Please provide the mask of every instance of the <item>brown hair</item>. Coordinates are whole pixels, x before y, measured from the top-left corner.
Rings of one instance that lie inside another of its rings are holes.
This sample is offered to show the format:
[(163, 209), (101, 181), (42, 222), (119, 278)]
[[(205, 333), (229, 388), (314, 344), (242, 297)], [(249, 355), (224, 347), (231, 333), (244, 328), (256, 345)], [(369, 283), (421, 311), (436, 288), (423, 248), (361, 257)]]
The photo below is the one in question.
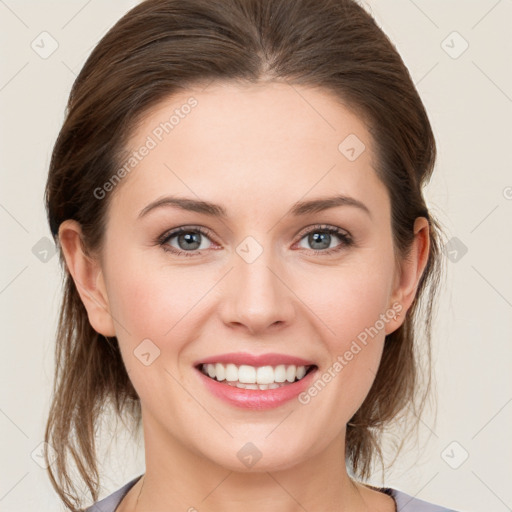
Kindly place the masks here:
[[(378, 439), (388, 424), (411, 405), (418, 420), (430, 387), (430, 348), (432, 313), (442, 270), (441, 227), (428, 211), (421, 189), (429, 181), (436, 158), (435, 140), (427, 114), (406, 67), (392, 43), (369, 14), (353, 0), (146, 0), (128, 12), (100, 41), (87, 60), (71, 89), (65, 120), (53, 150), (45, 194), (49, 225), (57, 245), (59, 225), (66, 219), (74, 219), (82, 225), (84, 250), (93, 252), (101, 250), (110, 195), (99, 201), (93, 192), (116, 173), (129, 136), (147, 111), (174, 93), (208, 81), (236, 81), (242, 83), (274, 81), (317, 87), (334, 93), (337, 98), (363, 118), (372, 135), (378, 160), (377, 172), (390, 194), (393, 241), (398, 264), (407, 257), (413, 238), (413, 223), (419, 215), (428, 218), (430, 226), (430, 254), (413, 302), (401, 327), (387, 337), (380, 366), (369, 395), (347, 426), (345, 458), (356, 477), (368, 478), (375, 455), (383, 459)], [(99, 477), (95, 444), (97, 426), (108, 401), (120, 418), (125, 412), (138, 430), (141, 420), (139, 399), (124, 368), (116, 338), (107, 340), (93, 329), (60, 250), (60, 261), (65, 273), (64, 291), (57, 332), (54, 390), (44, 440), (56, 450), (58, 457), (48, 468), (49, 477), (60, 498), (71, 511), (81, 506), (81, 497), (73, 481), (67, 459), (70, 454), (94, 502), (98, 499)], [(427, 355), (427, 381), (419, 395), (419, 356), (422, 349)], [(425, 335), (421, 345), (418, 341), (417, 325)], [(424, 315), (420, 315), (420, 300), (425, 302)]]

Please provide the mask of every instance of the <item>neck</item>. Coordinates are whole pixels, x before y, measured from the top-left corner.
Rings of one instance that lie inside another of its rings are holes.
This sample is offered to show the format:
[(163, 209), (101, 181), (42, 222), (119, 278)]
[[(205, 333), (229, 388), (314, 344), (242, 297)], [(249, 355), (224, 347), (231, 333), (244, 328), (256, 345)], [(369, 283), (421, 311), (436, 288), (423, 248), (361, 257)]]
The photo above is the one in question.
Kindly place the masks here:
[[(234, 471), (226, 469), (191, 451), (173, 439), (166, 438), (165, 449), (161, 449), (163, 432), (155, 425), (145, 424), (144, 434), (145, 438), (146, 470), (138, 496), (138, 502), (134, 508), (135, 512), (172, 512), (176, 511), (227, 512), (237, 512), (243, 507), (244, 512), (302, 512), (306, 510), (321, 510), (327, 512), (351, 512), (367, 510), (366, 504), (368, 489), (352, 481), (347, 474), (344, 458), (344, 430), (324, 451), (286, 469), (264, 471)], [(158, 443), (151, 442), (158, 439)]]

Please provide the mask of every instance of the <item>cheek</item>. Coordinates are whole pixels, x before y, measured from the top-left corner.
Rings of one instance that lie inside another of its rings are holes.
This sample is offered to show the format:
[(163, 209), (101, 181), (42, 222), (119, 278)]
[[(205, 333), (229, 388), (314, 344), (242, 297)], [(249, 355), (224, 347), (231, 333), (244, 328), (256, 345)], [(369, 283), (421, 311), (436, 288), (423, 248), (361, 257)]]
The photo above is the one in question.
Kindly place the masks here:
[[(121, 265), (112, 266), (108, 275), (108, 290), (111, 312), (116, 321), (116, 331), (123, 360), (132, 380), (140, 395), (144, 395), (145, 390), (162, 388), (160, 380), (167, 381), (170, 377), (163, 368), (170, 370), (176, 378), (183, 379), (181, 361), (187, 348), (194, 339), (201, 337), (201, 330), (207, 315), (212, 314), (211, 297), (208, 293), (215, 285), (219, 278), (217, 274), (205, 274), (200, 265), (186, 268), (164, 266), (161, 261), (151, 263), (151, 258), (144, 258), (136, 254), (131, 258), (126, 257)], [(150, 366), (144, 366), (144, 362), (150, 362)]]
[(345, 352), (350, 341), (359, 337), (364, 339), (364, 333), (370, 330), (374, 333), (375, 328), (384, 334), (384, 326), (379, 319), (381, 314), (385, 314), (386, 310), (390, 308), (389, 297), (391, 278), (391, 271), (387, 262), (376, 262), (372, 264), (344, 265), (322, 274), (317, 273), (306, 281), (303, 296), (308, 298), (307, 304), (315, 315), (321, 320), (322, 330), (332, 350)]
[(109, 274), (109, 300), (112, 314), (127, 330), (120, 329), (121, 335), (129, 333), (134, 342), (141, 337), (160, 340), (173, 329), (180, 319), (187, 315), (207, 289), (203, 278), (203, 285), (199, 275), (195, 276), (189, 271), (162, 267), (161, 263), (155, 266), (141, 258), (135, 258), (132, 260), (126, 259), (123, 264), (112, 268)]
[(309, 318), (314, 318), (324, 345), (328, 352), (328, 359), (323, 361), (323, 367), (317, 379), (316, 391), (310, 388), (313, 394), (325, 394), (321, 400), (326, 408), (326, 416), (336, 409), (340, 422), (347, 422), (360, 406), (370, 389), (378, 369), (384, 345), (386, 325), (392, 320), (395, 312), (389, 303), (392, 263), (391, 258), (375, 258), (370, 265), (368, 261), (359, 265), (344, 265), (323, 276), (316, 274), (314, 280), (315, 286), (307, 285), (303, 292), (309, 299), (307, 304), (313, 313)]
[(116, 320), (116, 332), (123, 360), (130, 378), (143, 403), (152, 404), (156, 408), (165, 403), (169, 414), (176, 412), (174, 408), (181, 403), (179, 399), (179, 391), (174, 382), (173, 376), (179, 379), (177, 362), (187, 340), (184, 330), (188, 325), (190, 309), (199, 300), (197, 286), (190, 286), (183, 272), (166, 270), (156, 266), (152, 267), (140, 260), (125, 258), (122, 265), (114, 266), (110, 269), (108, 284), (109, 301), (112, 315)]

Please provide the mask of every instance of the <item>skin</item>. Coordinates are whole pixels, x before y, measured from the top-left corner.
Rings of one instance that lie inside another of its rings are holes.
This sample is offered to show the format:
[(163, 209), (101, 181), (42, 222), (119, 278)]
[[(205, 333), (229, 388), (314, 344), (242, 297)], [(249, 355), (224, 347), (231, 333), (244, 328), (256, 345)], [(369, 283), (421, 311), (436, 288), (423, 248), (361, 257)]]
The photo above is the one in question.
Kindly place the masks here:
[[(379, 365), (385, 337), (399, 327), (414, 298), (429, 253), (428, 220), (416, 218), (411, 255), (400, 271), (394, 259), (388, 191), (376, 175), (372, 140), (365, 124), (327, 91), (275, 83), (246, 86), (216, 82), (203, 90), (195, 88), (165, 100), (150, 111), (130, 139), (129, 149), (140, 148), (154, 129), (193, 94), (199, 104), (116, 186), (109, 206), (105, 242), (100, 254), (87, 258), (80, 248), (80, 226), (73, 220), (63, 222), (59, 231), (61, 246), (93, 327), (104, 336), (116, 336), (131, 380), (142, 402), (146, 470), (142, 493), (135, 509), (142, 481), (135, 484), (117, 511), (183, 511), (193, 507), (201, 511), (245, 511), (394, 511), (394, 499), (349, 478), (343, 459), (346, 425), (368, 394)], [(220, 400), (206, 390), (192, 365), (196, 360), (221, 353), (243, 351), (256, 354), (276, 352), (314, 360), (322, 373), (346, 350), (361, 331), (373, 325), (395, 303), (402, 304), (401, 316), (389, 322), (307, 406), (294, 399), (279, 407), (263, 411), (239, 409)], [(156, 209), (138, 220), (138, 213), (151, 202), (168, 194), (210, 201), (225, 207), (229, 215), (223, 220), (170, 207)], [(372, 217), (356, 207), (342, 206), (296, 218), (286, 213), (296, 201), (330, 196), (339, 192), (358, 199), (368, 206)], [(167, 245), (197, 254), (191, 257), (168, 253), (154, 240), (168, 230), (185, 225), (204, 226), (212, 232), (211, 238), (200, 235), (201, 251), (193, 250), (175, 236)], [(338, 227), (353, 236), (354, 245), (345, 247), (342, 240), (332, 234), (329, 247), (342, 247), (331, 255), (316, 253), (306, 234), (315, 223)], [(349, 161), (337, 147), (350, 134), (355, 134), (367, 147), (355, 161)], [(235, 250), (248, 235), (254, 237), (264, 251), (253, 263), (247, 263)], [(150, 339), (160, 350), (159, 356), (147, 367), (133, 353), (143, 339)], [(248, 441), (257, 446), (263, 457), (251, 468), (245, 467), (236, 454)]]

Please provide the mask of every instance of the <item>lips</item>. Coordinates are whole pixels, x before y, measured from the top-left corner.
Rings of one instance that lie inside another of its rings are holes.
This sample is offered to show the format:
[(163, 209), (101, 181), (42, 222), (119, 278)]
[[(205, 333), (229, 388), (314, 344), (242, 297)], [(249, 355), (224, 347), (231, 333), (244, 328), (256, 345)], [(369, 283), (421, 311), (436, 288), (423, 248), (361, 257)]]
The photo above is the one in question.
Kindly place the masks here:
[(299, 357), (275, 353), (270, 353), (257, 355), (240, 352), (238, 353), (229, 353), (221, 354), (204, 359), (202, 359), (194, 363), (194, 366), (198, 367), (202, 364), (212, 364), (219, 363), (226, 364), (230, 363), (236, 365), (236, 366), (247, 365), (255, 367), (285, 365), (286, 366), (292, 365), (299, 366), (313, 366), (315, 363)]
[(238, 407), (256, 409), (266, 409), (279, 406), (295, 397), (312, 382), (313, 375), (318, 368), (313, 362), (299, 357), (273, 353), (258, 355), (254, 355), (246, 353), (232, 353), (209, 357), (194, 364), (199, 373), (201, 380), (213, 395)]

